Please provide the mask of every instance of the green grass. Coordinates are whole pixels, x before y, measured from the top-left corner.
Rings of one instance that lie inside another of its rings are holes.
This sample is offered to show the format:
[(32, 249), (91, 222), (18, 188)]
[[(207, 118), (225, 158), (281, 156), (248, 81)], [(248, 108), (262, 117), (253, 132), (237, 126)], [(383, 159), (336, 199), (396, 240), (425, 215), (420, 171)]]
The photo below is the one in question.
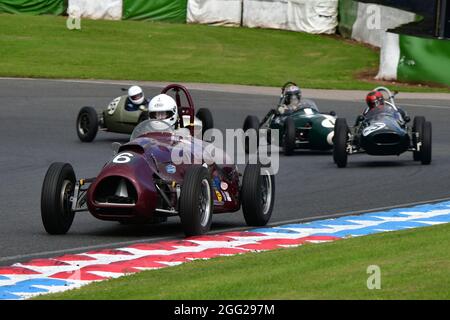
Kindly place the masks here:
[[(321, 244), (305, 245), (297, 248), (217, 258), (206, 261), (196, 261), (178, 266), (157, 270), (147, 271), (134, 275), (93, 284), (63, 293), (42, 296), (41, 299), (450, 299), (450, 224), (395, 232), (391, 232)], [(368, 276), (366, 272), (368, 265), (378, 265), (381, 269), (381, 290), (368, 290), (366, 284)]]
[[(288, 80), (295, 81), (308, 88), (347, 89), (371, 89), (377, 84), (358, 80), (358, 74), (378, 70), (378, 53), (368, 47), (336, 37), (313, 35), (302, 33), (274, 30), (215, 27), (200, 25), (171, 24), (127, 21), (103, 21), (81, 20), (81, 30), (67, 30), (65, 17), (16, 15), (0, 14), (0, 76), (21, 77), (111, 79), (225, 83), (272, 86), (280, 86)], [(403, 87), (402, 91), (445, 91), (445, 88)]]

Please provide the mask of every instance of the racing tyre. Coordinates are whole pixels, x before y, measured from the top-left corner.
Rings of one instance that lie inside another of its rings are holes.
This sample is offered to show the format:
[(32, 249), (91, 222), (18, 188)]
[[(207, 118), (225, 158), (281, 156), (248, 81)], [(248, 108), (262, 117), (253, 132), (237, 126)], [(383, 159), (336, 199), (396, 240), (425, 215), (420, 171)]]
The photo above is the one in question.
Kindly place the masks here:
[(196, 114), (196, 116), (202, 123), (202, 136), (204, 135), (206, 131), (213, 128), (214, 127), (214, 123), (212, 114), (210, 110), (206, 108), (200, 108)]
[(248, 226), (263, 226), (267, 224), (270, 219), (274, 205), (275, 193), (275, 180), (274, 176), (270, 174), (269, 170), (258, 164), (250, 164), (246, 166), (242, 182), (241, 196), (242, 208), (245, 220)]
[(53, 163), (49, 168), (44, 179), (41, 194), (41, 217), (45, 230), (50, 234), (66, 234), (71, 227), (74, 217), (74, 213), (71, 208), (71, 197), (73, 196), (76, 182), (75, 174), (71, 165), (67, 163)]
[(97, 114), (94, 108), (90, 107), (83, 107), (80, 111), (77, 118), (77, 134), (79, 138), (82, 142), (89, 142), (93, 141), (96, 136), (98, 129), (99, 123)]
[(336, 121), (334, 131), (334, 136), (333, 141), (334, 139), (333, 154), (334, 161), (339, 168), (343, 168), (347, 166), (347, 160), (348, 156), (347, 151), (347, 146), (349, 129), (346, 120), (343, 118), (338, 118)]
[(423, 127), (421, 140), (422, 144), (420, 153), (420, 159), (422, 164), (424, 165), (428, 165), (431, 163), (432, 159), (432, 126), (431, 122), (427, 121), (426, 120)]
[[(418, 116), (414, 118), (412, 132), (413, 130), (413, 138), (412, 136), (414, 148), (418, 148), (417, 147), (418, 142), (422, 139), (423, 132), (423, 128), (426, 121), (424, 116)], [(421, 161), (421, 152), (419, 151), (414, 151), (413, 153), (413, 157), (414, 161)], [(419, 140), (416, 136), (417, 132), (419, 136)]]
[(211, 226), (213, 209), (213, 192), (211, 181), (209, 177), (208, 169), (200, 165), (194, 165), (186, 171), (179, 201), (179, 213), (184, 232), (186, 236), (191, 236), (200, 235), (208, 232)]
[(283, 142), (284, 152), (285, 155), (288, 156), (292, 155), (294, 153), (295, 145), (295, 139), (296, 131), (295, 124), (292, 118), (286, 118), (285, 123), (285, 134)]
[(256, 141), (257, 143), (256, 150), (253, 150), (253, 148), (250, 148), (250, 138), (246, 135), (244, 138), (244, 145), (245, 151), (247, 154), (251, 152), (256, 152), (258, 147), (259, 147), (259, 129), (260, 125), (259, 120), (256, 116), (252, 116), (251, 115), (247, 116), (244, 122), (243, 129), (244, 133), (246, 134), (248, 130), (252, 129), (256, 131)]

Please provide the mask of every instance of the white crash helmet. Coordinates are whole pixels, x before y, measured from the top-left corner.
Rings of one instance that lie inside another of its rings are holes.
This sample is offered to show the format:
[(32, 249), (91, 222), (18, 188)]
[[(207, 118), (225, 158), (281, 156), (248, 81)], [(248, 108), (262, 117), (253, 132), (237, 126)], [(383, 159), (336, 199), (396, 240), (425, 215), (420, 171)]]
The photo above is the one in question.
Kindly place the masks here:
[[(177, 105), (174, 99), (166, 94), (160, 94), (151, 99), (148, 107), (149, 117), (150, 120), (161, 120), (170, 126), (174, 127), (177, 122), (178, 118), (178, 110)], [(166, 127), (163, 123), (159, 124), (159, 123), (155, 121), (154, 126), (160, 126), (162, 131)]]
[(133, 86), (128, 89), (128, 96), (131, 102), (136, 105), (141, 105), (144, 101), (145, 98), (144, 95), (142, 88), (138, 86)]

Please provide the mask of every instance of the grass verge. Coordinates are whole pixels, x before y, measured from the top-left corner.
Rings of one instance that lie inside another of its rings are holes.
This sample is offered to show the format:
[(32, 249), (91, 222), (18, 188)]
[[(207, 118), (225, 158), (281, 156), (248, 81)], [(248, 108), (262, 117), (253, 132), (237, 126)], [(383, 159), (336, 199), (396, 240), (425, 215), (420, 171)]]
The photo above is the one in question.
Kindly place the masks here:
[[(65, 17), (16, 15), (0, 14), (0, 76), (18, 77), (69, 78), (95, 79), (142, 80), (242, 84), (251, 85), (280, 86), (288, 80), (297, 81), (302, 87), (330, 89), (372, 89), (377, 83), (358, 79), (360, 74), (376, 70), (378, 66), (378, 53), (366, 46), (334, 37), (276, 30), (215, 27), (208, 26), (127, 21), (103, 21), (81, 20), (81, 30), (67, 30)], [(445, 91), (449, 89), (411, 86), (401, 86), (400, 91)]]
[[(296, 248), (218, 258), (205, 261), (196, 261), (178, 266), (157, 270), (146, 271), (126, 277), (91, 284), (80, 289), (38, 297), (40, 299), (450, 299), (450, 224), (437, 226), (385, 233), (336, 241), (331, 243), (307, 245)], [(381, 290), (367, 290), (367, 269), (369, 265), (378, 265), (381, 269)]]

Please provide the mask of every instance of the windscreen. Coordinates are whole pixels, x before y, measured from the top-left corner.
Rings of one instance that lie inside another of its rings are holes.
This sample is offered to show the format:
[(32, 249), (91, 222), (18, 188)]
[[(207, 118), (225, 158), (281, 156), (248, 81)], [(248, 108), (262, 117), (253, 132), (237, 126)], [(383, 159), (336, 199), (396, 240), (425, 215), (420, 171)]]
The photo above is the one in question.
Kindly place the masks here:
[(137, 125), (133, 131), (130, 138), (130, 141), (136, 139), (136, 138), (149, 133), (154, 132), (173, 132), (174, 130), (171, 125), (166, 122), (162, 120), (145, 120)]

